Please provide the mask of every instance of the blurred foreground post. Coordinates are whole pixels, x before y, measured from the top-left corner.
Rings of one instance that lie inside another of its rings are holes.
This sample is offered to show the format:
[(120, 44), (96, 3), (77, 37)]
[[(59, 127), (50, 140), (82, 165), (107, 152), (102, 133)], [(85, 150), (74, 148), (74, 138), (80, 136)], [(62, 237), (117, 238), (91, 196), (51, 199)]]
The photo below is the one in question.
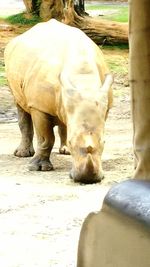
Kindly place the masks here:
[(132, 100), (133, 136), (133, 145), (135, 156), (135, 168), (134, 179), (126, 181), (112, 187), (106, 196), (104, 200), (103, 206), (101, 211), (97, 213), (91, 213), (85, 220), (81, 230), (78, 251), (77, 267), (150, 267), (150, 5), (149, 0), (130, 0), (130, 15), (129, 32), (130, 54), (130, 76)]
[(150, 4), (149, 0), (131, 0), (130, 3), (130, 27), (129, 31), (130, 55), (130, 79), (131, 83), (132, 103), (133, 129), (134, 136), (133, 137), (133, 145), (135, 157), (135, 173), (134, 177), (139, 179), (143, 179), (150, 180)]
[(133, 179), (118, 184), (112, 187), (106, 196), (104, 200), (103, 206), (101, 211), (97, 213), (90, 213), (84, 222), (81, 230), (78, 251), (77, 267), (150, 267), (150, 213), (149, 209), (150, 197), (150, 183), (146, 181), (142, 181)]

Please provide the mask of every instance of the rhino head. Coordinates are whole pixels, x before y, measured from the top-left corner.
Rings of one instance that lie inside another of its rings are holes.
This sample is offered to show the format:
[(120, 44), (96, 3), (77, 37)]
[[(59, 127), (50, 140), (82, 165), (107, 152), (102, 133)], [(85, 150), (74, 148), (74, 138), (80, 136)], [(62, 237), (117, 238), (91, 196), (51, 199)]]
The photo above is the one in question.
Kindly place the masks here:
[(90, 183), (95, 183), (101, 181), (103, 177), (103, 174), (101, 164), (101, 156), (103, 149), (103, 141), (101, 138), (99, 133), (94, 131), (89, 131), (91, 132), (80, 132), (76, 134), (74, 138), (69, 141), (69, 146), (71, 153), (73, 161), (72, 165), (72, 169), (70, 173), (70, 177), (74, 179), (75, 182)]
[(73, 99), (69, 99), (68, 109), (67, 130), (67, 135), (68, 145), (70, 152), (72, 156), (72, 169), (70, 173), (71, 178), (76, 182), (87, 183), (93, 183), (100, 182), (103, 178), (102, 166), (101, 161), (101, 156), (103, 151), (104, 145), (104, 126), (107, 115), (108, 109), (108, 93), (111, 86), (113, 80), (111, 75), (107, 75), (105, 81), (103, 85), (96, 95), (94, 94), (90, 97), (83, 97), (75, 92), (70, 93), (68, 94), (73, 95)]

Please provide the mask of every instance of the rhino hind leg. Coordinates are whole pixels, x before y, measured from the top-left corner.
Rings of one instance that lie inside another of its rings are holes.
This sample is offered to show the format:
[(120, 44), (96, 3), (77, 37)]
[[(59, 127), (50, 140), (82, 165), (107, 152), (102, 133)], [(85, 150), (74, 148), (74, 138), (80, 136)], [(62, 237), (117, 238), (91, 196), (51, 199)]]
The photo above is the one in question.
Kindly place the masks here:
[(53, 166), (50, 160), (50, 154), (54, 144), (55, 138), (53, 128), (53, 123), (52, 123), (48, 114), (41, 112), (37, 110), (33, 109), (31, 112), (32, 119), (34, 127), (36, 132), (37, 138), (37, 149), (31, 161), (29, 166), (29, 170), (34, 171), (48, 171), (53, 170)]
[(33, 126), (31, 116), (26, 112), (17, 104), (18, 116), (18, 120), (19, 126), (21, 133), (22, 137), (21, 142), (17, 149), (14, 151), (14, 155), (18, 157), (28, 157), (33, 156), (34, 152), (33, 143), (33, 134), (34, 134), (33, 130)]
[(58, 127), (58, 131), (60, 138), (60, 145), (59, 152), (60, 154), (64, 154), (68, 155), (70, 154), (69, 150), (67, 146), (67, 128), (64, 124), (60, 124)]

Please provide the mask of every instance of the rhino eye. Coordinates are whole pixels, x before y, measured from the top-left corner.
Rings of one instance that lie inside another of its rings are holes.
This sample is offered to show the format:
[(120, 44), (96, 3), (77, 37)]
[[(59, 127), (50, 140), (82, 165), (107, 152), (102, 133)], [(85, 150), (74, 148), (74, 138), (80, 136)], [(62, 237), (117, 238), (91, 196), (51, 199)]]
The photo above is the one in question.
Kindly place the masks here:
[(81, 155), (85, 155), (86, 153), (86, 148), (84, 147), (80, 147), (79, 150)]
[(68, 143), (71, 147), (71, 141), (69, 139)]

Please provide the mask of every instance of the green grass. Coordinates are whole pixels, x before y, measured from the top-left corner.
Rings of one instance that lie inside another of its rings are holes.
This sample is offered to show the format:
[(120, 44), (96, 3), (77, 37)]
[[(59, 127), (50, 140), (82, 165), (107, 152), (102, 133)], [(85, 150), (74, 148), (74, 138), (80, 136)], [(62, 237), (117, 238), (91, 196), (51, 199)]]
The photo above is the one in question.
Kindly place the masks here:
[(3, 86), (7, 84), (7, 80), (5, 76), (5, 69), (3, 61), (0, 60), (0, 86)]
[(26, 14), (27, 13), (22, 12), (24, 13), (21, 13), (9, 16), (4, 19), (11, 24), (15, 24), (28, 25), (34, 25), (39, 22), (40, 22), (40, 18), (39, 17), (35, 15), (31, 17), (27, 17)]
[(103, 53), (105, 54), (105, 58), (109, 68), (111, 72), (117, 75), (128, 75), (128, 67), (129, 61), (128, 57), (129, 49), (127, 45), (116, 45), (112, 46), (104, 46), (99, 48), (101, 48)]
[(7, 81), (5, 77), (4, 76), (0, 76), (0, 86), (3, 86), (7, 85)]
[[(98, 5), (92, 5), (86, 6), (86, 10), (87, 12), (90, 10), (98, 10), (100, 15), (104, 10), (104, 15), (98, 17), (101, 18), (119, 22), (128, 22), (128, 6), (116, 5), (104, 5), (100, 4)], [(5, 17), (1, 17), (3, 18), (8, 22), (11, 24), (32, 25), (31, 26), (36, 24), (36, 23), (40, 22), (40, 18), (36, 15), (29, 17), (27, 15), (24, 11), (23, 13), (21, 13), (9, 16), (4, 18)]]
[(4, 64), (1, 60), (0, 62), (0, 73), (5, 71), (4, 66)]
[(86, 7), (86, 8), (87, 13), (89, 10), (99, 10), (99, 14), (103, 13), (102, 11), (104, 11), (104, 14), (103, 16), (99, 16), (100, 18), (107, 19), (112, 21), (123, 22), (128, 22), (128, 6), (116, 5), (103, 5), (99, 4), (101, 5), (90, 5)]
[(123, 50), (127, 49), (128, 51), (129, 47), (129, 44), (118, 44), (116, 45), (108, 45), (100, 46), (100, 48), (103, 48), (107, 50), (108, 48), (108, 51), (111, 47), (111, 50)]
[(119, 59), (114, 62), (114, 61), (110, 59), (111, 60), (107, 60), (107, 65), (108, 63), (109, 69), (110, 69), (112, 73), (121, 74), (122, 74), (126, 75), (128, 72), (128, 70), (126, 64), (122, 64), (125, 62), (121, 62), (121, 60)]

